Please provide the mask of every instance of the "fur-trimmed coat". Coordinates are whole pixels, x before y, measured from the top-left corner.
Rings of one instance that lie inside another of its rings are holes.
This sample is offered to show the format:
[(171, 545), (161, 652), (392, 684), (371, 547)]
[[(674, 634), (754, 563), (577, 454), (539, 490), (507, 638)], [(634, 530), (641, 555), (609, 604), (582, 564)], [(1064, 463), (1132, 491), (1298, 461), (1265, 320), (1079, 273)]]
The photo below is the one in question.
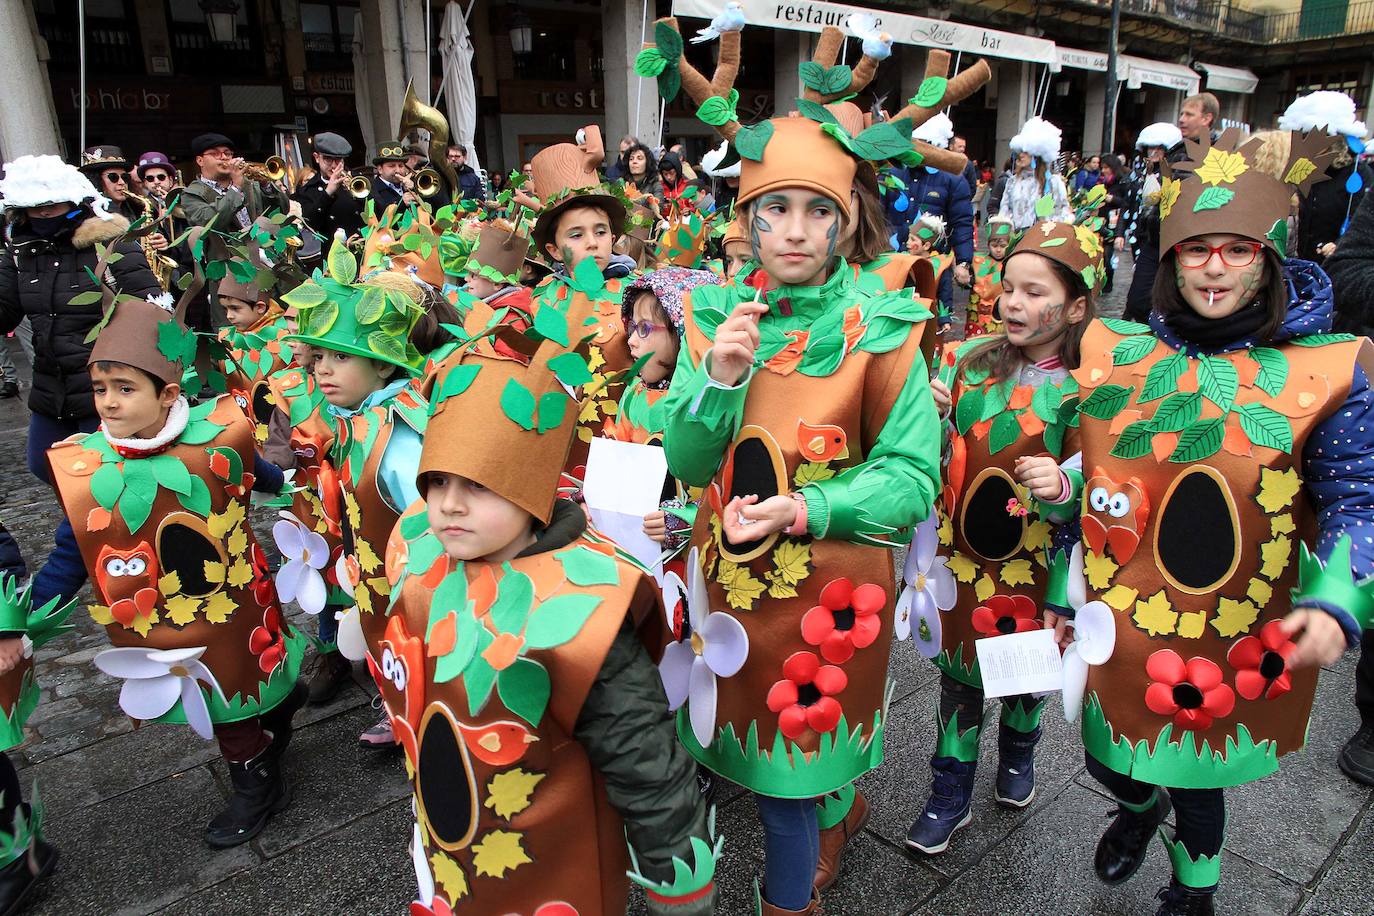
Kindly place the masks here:
[[(84, 339), (101, 317), (101, 302), (73, 306), (69, 300), (81, 293), (98, 289), (86, 269), (94, 270), (99, 258), (96, 246), (117, 239), (128, 227), (128, 221), (117, 215), (106, 221), (90, 215), (47, 239), (36, 234), (21, 213), (6, 230), (6, 251), (0, 259), (0, 333), (9, 333), (27, 316), (31, 322), (35, 361), (29, 406), (32, 411), (55, 419), (76, 421), (96, 416), (87, 364), (92, 345)], [(116, 249), (122, 257), (109, 266), (105, 280), (121, 293), (141, 298), (162, 292), (136, 239), (124, 239)]]

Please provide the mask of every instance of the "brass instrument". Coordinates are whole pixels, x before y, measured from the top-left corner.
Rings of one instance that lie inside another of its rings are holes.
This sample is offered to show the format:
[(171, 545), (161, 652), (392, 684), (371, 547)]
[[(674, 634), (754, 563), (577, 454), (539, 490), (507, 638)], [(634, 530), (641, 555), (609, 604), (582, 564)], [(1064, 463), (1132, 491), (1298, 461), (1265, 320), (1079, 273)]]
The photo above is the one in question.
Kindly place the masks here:
[(421, 197), (426, 199), (435, 196), (443, 189), (443, 179), (439, 172), (432, 168), (426, 168), (419, 171), (415, 176), (413, 182), (413, 189)]
[(287, 176), (287, 171), (285, 163), (280, 156), (272, 155), (264, 163), (244, 162), (244, 177), (254, 181), (275, 183), (284, 180)]
[(421, 102), (415, 94), (414, 87), (411, 83), (407, 88), (403, 104), (397, 136), (402, 138), (417, 127), (426, 129), (429, 133), (429, 158), (432, 166), (419, 174), (437, 171), (436, 178), (442, 178), (441, 187), (436, 188), (427, 195), (421, 192), (422, 196), (433, 196), (446, 188), (449, 197), (457, 195), (459, 184), (457, 173), (447, 161), (446, 154), (450, 133), (447, 121), (443, 114), (434, 108)]
[[(150, 239), (152, 231), (139, 237), (139, 242), (149, 266), (161, 288), (165, 292), (172, 290), (173, 273), (177, 265), (175, 261), (152, 246)], [(142, 215), (155, 225), (166, 218), (165, 208), (160, 208), (149, 199), (129, 191), (128, 195), (142, 210)], [(172, 236), (163, 230), (161, 226), (152, 230), (161, 234), (170, 242)], [(159, 209), (165, 211), (159, 215)]]
[(372, 184), (371, 179), (365, 175), (359, 174), (352, 177), (348, 183), (348, 188), (351, 195), (355, 198), (360, 200), (364, 200), (371, 196)]

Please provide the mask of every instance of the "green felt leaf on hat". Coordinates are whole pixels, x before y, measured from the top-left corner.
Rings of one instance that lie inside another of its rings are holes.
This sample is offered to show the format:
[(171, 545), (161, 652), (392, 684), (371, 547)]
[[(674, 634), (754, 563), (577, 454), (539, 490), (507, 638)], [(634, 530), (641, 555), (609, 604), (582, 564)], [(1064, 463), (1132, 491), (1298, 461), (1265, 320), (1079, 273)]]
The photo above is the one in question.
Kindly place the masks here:
[(394, 337), (401, 337), (409, 333), (410, 323), (405, 314), (395, 310), (390, 310), (383, 313), (377, 324), (377, 330), (384, 334)]
[(939, 105), (945, 94), (948, 82), (947, 78), (932, 76), (923, 80), (915, 96), (908, 101), (912, 104), (925, 108), (932, 108)]
[(256, 279), (258, 271), (251, 263), (236, 260), (229, 263), (229, 271), (238, 282), (246, 284), (253, 283)]
[(524, 657), (516, 659), (512, 665), (498, 673), (497, 688), (501, 701), (511, 712), (524, 719), (533, 726), (538, 725), (547, 707), (551, 691), (550, 677), (546, 669), (536, 661)]
[(1112, 350), (1113, 365), (1118, 366), (1134, 364), (1153, 351), (1157, 342), (1156, 338), (1150, 335), (1137, 335), (1122, 340)]
[(280, 297), (280, 301), (301, 310), (310, 309), (324, 302), (328, 297), (326, 292), (320, 285), (308, 280)]
[(1095, 289), (1097, 281), (1097, 269), (1092, 265), (1087, 265), (1079, 272), (1087, 289)]
[(741, 127), (734, 140), (735, 148), (741, 157), (757, 162), (762, 161), (765, 149), (774, 132), (774, 128), (771, 121), (764, 121), (755, 125)]
[(411, 354), (407, 351), (406, 342), (396, 337), (380, 331), (374, 331), (367, 336), (367, 346), (375, 354), (394, 363), (407, 365), (411, 364)]
[(1250, 350), (1247, 355), (1260, 366), (1256, 376), (1255, 385), (1272, 396), (1277, 396), (1281, 391), (1287, 379), (1289, 370), (1287, 358), (1282, 351), (1273, 348), (1259, 347)]
[(800, 115), (822, 124), (840, 124), (832, 112), (823, 105), (807, 99), (801, 98), (796, 100)]
[(1286, 219), (1280, 218), (1274, 222), (1266, 236), (1273, 244), (1281, 258), (1287, 258), (1288, 224)]
[(1062, 236), (1060, 237), (1053, 237), (1041, 242), (1039, 246), (1041, 249), (1058, 247), (1067, 243), (1068, 239)]
[(836, 123), (826, 123), (821, 125), (823, 132), (833, 138), (850, 153), (856, 153), (853, 140), (844, 128), (840, 125)]
[(195, 360), (195, 335), (174, 320), (159, 322), (157, 334), (158, 340), (157, 346), (160, 354), (170, 362), (186, 362)]
[(190, 480), (190, 492), (183, 496), (178, 494), (178, 502), (188, 511), (203, 518), (208, 517), (211, 509), (211, 497), (207, 483), (201, 477), (193, 475)]
[(852, 70), (848, 65), (839, 64), (825, 69), (822, 76), (822, 83), (820, 90), (824, 95), (837, 95), (848, 90), (852, 82), (853, 77)]
[(1123, 410), (1128, 402), (1131, 395), (1135, 390), (1134, 386), (1128, 387), (1115, 384), (1107, 384), (1094, 389), (1079, 405), (1079, 412), (1100, 420), (1110, 419)]
[(1224, 419), (1219, 417), (1200, 421), (1182, 432), (1175, 450), (1169, 457), (1169, 461), (1177, 463), (1188, 463), (1202, 460), (1214, 454), (1219, 450), (1224, 439)]
[(582, 385), (592, 381), (593, 377), (587, 366), (586, 359), (574, 352), (568, 352), (552, 358), (548, 361), (549, 368), (553, 371), (560, 382), (571, 387)]
[(993, 419), (988, 438), (989, 452), (995, 454), (1015, 442), (1020, 438), (1022, 430), (1016, 412), (1002, 412)]
[(369, 325), (378, 322), (386, 310), (387, 298), (383, 288), (370, 286), (363, 289), (355, 305), (355, 320), (360, 325)]
[(530, 577), (524, 573), (514, 570), (510, 564), (503, 565), (503, 574), (499, 582), (497, 595), (490, 609), (490, 619), (499, 632), (518, 634), (523, 630), (531, 610), (534, 597), (534, 586)]
[(732, 120), (736, 120), (736, 106), (740, 95), (737, 90), (731, 89), (727, 97), (713, 96), (705, 100), (697, 110), (696, 115), (698, 119), (707, 124), (714, 126), (720, 126)]
[(1215, 187), (1209, 187), (1202, 191), (1193, 207), (1193, 212), (1199, 212), (1207, 210), (1218, 209), (1230, 202), (1235, 197), (1235, 192), (1227, 188)]
[(554, 555), (563, 566), (565, 574), (570, 582), (579, 586), (614, 585), (619, 584), (619, 571), (613, 558), (585, 546), (578, 546)]
[(1239, 415), (1241, 427), (1249, 439), (1256, 445), (1275, 449), (1285, 454), (1290, 453), (1293, 447), (1293, 437), (1291, 425), (1287, 418), (1268, 407), (1258, 403), (1250, 403), (1237, 406), (1234, 411)]
[(190, 493), (191, 486), (190, 481), (191, 475), (182, 461), (178, 458), (172, 455), (163, 454), (147, 459), (158, 485), (180, 495), (186, 495)]
[(569, 399), (564, 391), (556, 391), (546, 392), (539, 397), (537, 408), (537, 433), (542, 434), (558, 427), (563, 423), (566, 413)]
[(345, 285), (352, 284), (356, 278), (358, 267), (356, 258), (343, 241), (337, 239), (330, 248), (327, 260), (328, 273), (336, 282)]
[(1202, 396), (1199, 392), (1175, 393), (1161, 403), (1151, 421), (1155, 432), (1179, 432), (1190, 426), (1200, 418)]
[(124, 474), (125, 489), (118, 502), (118, 509), (130, 534), (138, 532), (149, 516), (157, 492), (157, 483), (151, 468), (145, 461), (139, 460), (125, 461)]
[(655, 22), (654, 29), (654, 42), (664, 58), (671, 62), (676, 62), (681, 56), (684, 48), (682, 39), (678, 31), (667, 24), (662, 22)]
[(332, 300), (326, 300), (308, 311), (304, 317), (302, 333), (308, 336), (319, 337), (325, 335), (336, 322), (339, 312), (339, 306), (337, 302)]
[(437, 391), (435, 402), (460, 395), (466, 391), (479, 374), (480, 366), (475, 363), (457, 365), (447, 372)]
[(1124, 428), (1118, 437), (1110, 452), (1111, 456), (1130, 460), (1142, 457), (1150, 453), (1155, 430), (1149, 421), (1136, 421)]
[(667, 66), (667, 62), (661, 50), (656, 47), (643, 48), (637, 55), (634, 64), (634, 71), (638, 76), (646, 78), (654, 78), (660, 75)]
[(657, 79), (658, 91), (661, 98), (669, 102), (676, 98), (681, 87), (681, 73), (675, 65), (665, 68), (659, 75)]
[(903, 118), (893, 121), (887, 121), (874, 124), (860, 132), (854, 139), (851, 148), (860, 157), (870, 161), (878, 161), (895, 158), (911, 151), (910, 128), (910, 119)]
[(512, 377), (507, 381), (500, 398), (500, 404), (505, 415), (513, 422), (527, 430), (534, 430), (536, 404), (534, 396), (526, 386)]
[(113, 509), (125, 487), (124, 476), (118, 464), (111, 462), (101, 464), (93, 474), (91, 480), (91, 490), (93, 496), (101, 507), (107, 510)]
[(1203, 396), (1224, 410), (1229, 410), (1234, 402), (1238, 387), (1238, 374), (1234, 365), (1229, 360), (1219, 357), (1204, 357), (1198, 361), (1198, 373), (1199, 390)]
[(564, 644), (577, 635), (591, 615), (603, 600), (596, 595), (572, 594), (553, 597), (537, 606), (530, 615), (525, 629), (525, 639), (528, 646), (533, 649), (553, 648)]
[(1177, 391), (1177, 381), (1188, 367), (1187, 357), (1181, 353), (1176, 352), (1165, 357), (1151, 367), (1142, 386), (1139, 402), (1144, 403), (1155, 400)]
[(208, 261), (204, 267), (203, 272), (206, 279), (212, 281), (217, 281), (221, 280), (226, 276), (227, 270), (227, 265), (223, 260)]
[(1049, 195), (1044, 195), (1037, 200), (1034, 208), (1034, 212), (1037, 218), (1044, 220), (1049, 218), (1055, 212), (1055, 203), (1053, 197)]

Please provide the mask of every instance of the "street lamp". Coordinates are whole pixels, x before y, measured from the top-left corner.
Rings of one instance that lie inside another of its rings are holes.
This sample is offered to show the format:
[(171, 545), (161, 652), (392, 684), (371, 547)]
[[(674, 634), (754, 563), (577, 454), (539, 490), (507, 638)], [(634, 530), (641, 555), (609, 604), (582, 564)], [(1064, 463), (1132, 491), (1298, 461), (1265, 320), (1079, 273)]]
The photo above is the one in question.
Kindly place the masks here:
[(513, 52), (519, 57), (530, 53), (532, 49), (532, 30), (529, 18), (519, 6), (515, 6), (510, 14), (508, 30)]
[(218, 44), (231, 44), (236, 41), (237, 17), (239, 6), (238, 0), (200, 0), (199, 5), (205, 16), (208, 30), (212, 41)]

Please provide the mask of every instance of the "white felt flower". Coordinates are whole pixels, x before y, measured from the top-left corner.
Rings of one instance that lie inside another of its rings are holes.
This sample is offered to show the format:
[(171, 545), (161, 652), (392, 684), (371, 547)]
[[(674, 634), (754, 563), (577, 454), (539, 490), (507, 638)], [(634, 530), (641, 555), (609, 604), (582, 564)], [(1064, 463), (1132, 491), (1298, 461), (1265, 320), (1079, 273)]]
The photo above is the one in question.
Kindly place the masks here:
[(434, 878), (427, 858), (419, 824), (415, 822), (410, 847), (412, 861), (416, 875), (419, 901), (426, 906), (430, 906), (434, 899), (436, 887)]
[(202, 737), (208, 740), (213, 737), (213, 728), (204, 694), (199, 682), (204, 682), (227, 704), (227, 699), (210, 669), (198, 659), (207, 651), (207, 647), (194, 647), (165, 650), (157, 650), (144, 647), (118, 647), (105, 650), (95, 657), (95, 665), (106, 673), (124, 679), (119, 701), (121, 709), (132, 718), (145, 721), (156, 719), (169, 711), (181, 700), (187, 723)]
[(1075, 615), (1072, 625), (1074, 629), (1074, 640), (1063, 654), (1063, 703), (1066, 721), (1075, 722), (1080, 713), (1087, 682), (1089, 666), (1101, 665), (1111, 658), (1115, 648), (1116, 622), (1112, 609), (1103, 601), (1087, 602), (1081, 542), (1075, 545), (1071, 554), (1067, 594)]
[(325, 606), (328, 589), (322, 573), (329, 561), (329, 548), (324, 538), (301, 522), (292, 513), (283, 511), (280, 520), (273, 525), (272, 534), (278, 549), (285, 559), (275, 577), (278, 596), (283, 603), (294, 601), (308, 614), (317, 615)]
[(941, 650), (942, 628), (940, 613), (954, 607), (957, 597), (957, 584), (945, 557), (937, 556), (939, 519), (934, 512), (916, 527), (903, 572), (904, 587), (895, 607), (894, 636), (901, 641), (913, 633), (912, 616), (916, 621), (914, 641), (924, 658), (935, 658)]
[(362, 661), (367, 655), (367, 645), (361, 624), (361, 616), (356, 604), (337, 615), (338, 625), (336, 639), (337, 648), (344, 657), (352, 661)]
[[(740, 670), (748, 656), (748, 635), (739, 621), (725, 611), (709, 611), (707, 587), (699, 562), (697, 547), (693, 547), (685, 563), (690, 582), (685, 588), (691, 635), (668, 645), (658, 666), (671, 709), (675, 710), (689, 700), (688, 712), (694, 735), (703, 748), (714, 740), (717, 698), (716, 677), (731, 677)], [(680, 593), (684, 588), (680, 578), (670, 572), (665, 578), (677, 579), (675, 587)], [(665, 596), (670, 587), (665, 584)]]

